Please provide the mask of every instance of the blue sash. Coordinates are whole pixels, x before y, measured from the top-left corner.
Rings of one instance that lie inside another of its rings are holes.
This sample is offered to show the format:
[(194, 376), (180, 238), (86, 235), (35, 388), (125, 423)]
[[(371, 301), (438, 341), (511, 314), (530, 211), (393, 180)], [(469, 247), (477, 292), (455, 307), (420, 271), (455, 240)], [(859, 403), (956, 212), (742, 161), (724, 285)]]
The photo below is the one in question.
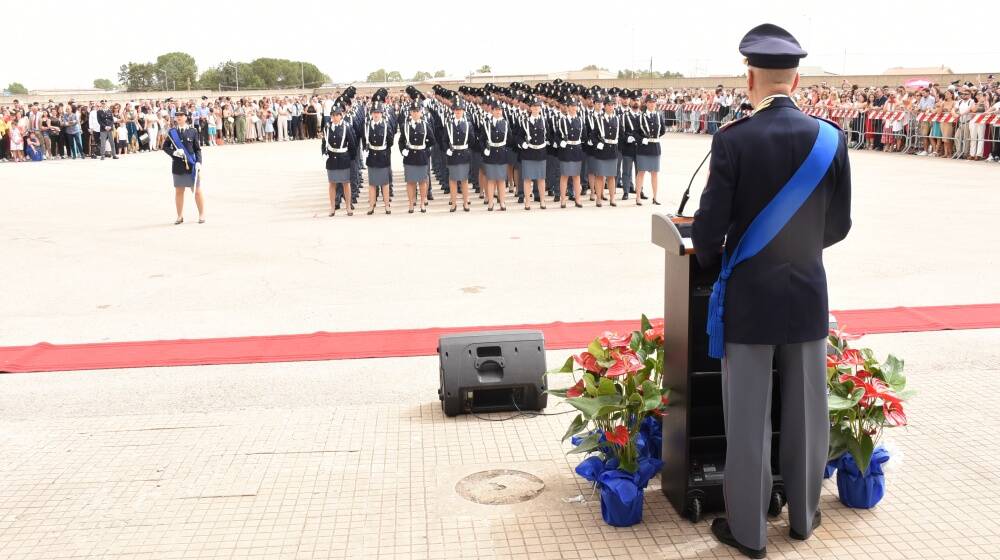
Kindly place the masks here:
[(181, 138), (177, 129), (172, 127), (169, 132), (169, 135), (175, 147), (181, 149), (184, 153), (186, 160), (189, 164), (192, 176), (195, 176), (197, 171), (197, 158), (193, 152), (190, 152)]
[(810, 153), (800, 167), (776, 195), (754, 219), (740, 240), (731, 256), (724, 252), (720, 276), (713, 286), (709, 304), (707, 331), (709, 338), (708, 355), (714, 358), (723, 358), (725, 350), (724, 328), (723, 324), (726, 284), (734, 268), (740, 263), (754, 256), (766, 246), (781, 230), (809, 197), (826, 174), (837, 152), (840, 134), (834, 126), (823, 121), (817, 121), (819, 125), (818, 135)]

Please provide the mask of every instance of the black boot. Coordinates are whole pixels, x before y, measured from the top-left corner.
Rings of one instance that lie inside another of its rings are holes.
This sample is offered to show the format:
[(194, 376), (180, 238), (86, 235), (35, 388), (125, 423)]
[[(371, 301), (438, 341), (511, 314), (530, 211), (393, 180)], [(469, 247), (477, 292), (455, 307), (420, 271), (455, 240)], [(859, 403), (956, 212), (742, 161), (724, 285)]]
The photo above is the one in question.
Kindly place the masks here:
[(766, 547), (759, 549), (752, 549), (743, 545), (736, 540), (732, 533), (727, 520), (724, 518), (716, 518), (711, 525), (711, 531), (718, 541), (726, 545), (737, 549), (741, 553), (749, 558), (756, 559), (762, 559), (766, 557)]

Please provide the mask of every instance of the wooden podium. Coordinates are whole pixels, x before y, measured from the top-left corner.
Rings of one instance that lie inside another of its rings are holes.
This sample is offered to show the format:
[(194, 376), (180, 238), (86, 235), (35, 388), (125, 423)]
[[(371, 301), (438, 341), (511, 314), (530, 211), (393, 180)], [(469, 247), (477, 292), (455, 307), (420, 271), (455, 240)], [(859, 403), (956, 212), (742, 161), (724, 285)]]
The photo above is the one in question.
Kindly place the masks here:
[[(690, 239), (678, 230), (690, 231), (691, 218), (652, 214), (652, 242), (664, 249), (664, 386), (671, 388), (669, 413), (663, 418), (663, 451), (662, 490), (678, 513), (697, 523), (705, 513), (724, 511), (725, 506), (722, 485), (726, 446), (722, 401), (721, 362), (708, 356), (708, 338), (706, 331), (708, 303), (713, 285), (719, 274), (719, 267), (702, 268), (695, 257)], [(785, 503), (783, 486), (777, 470), (779, 463), (779, 433), (774, 431), (772, 445), (772, 471), (775, 475), (769, 515), (779, 515)], [(775, 379), (772, 401), (772, 426), (780, 426), (780, 383)]]

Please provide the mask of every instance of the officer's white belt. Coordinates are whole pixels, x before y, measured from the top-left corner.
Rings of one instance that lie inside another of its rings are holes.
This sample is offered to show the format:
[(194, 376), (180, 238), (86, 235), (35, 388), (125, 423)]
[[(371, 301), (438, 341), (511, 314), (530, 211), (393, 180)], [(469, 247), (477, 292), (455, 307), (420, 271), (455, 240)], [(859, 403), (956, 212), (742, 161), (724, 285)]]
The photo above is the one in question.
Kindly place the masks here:
[(580, 140), (573, 141), (567, 140), (564, 142), (568, 145), (579, 145), (583, 142)]
[(337, 153), (344, 153), (348, 152), (348, 148), (329, 148), (328, 152)]
[(387, 146), (384, 146), (380, 147), (371, 145), (370, 144), (369, 149), (373, 151), (382, 151), (387, 149)]
[(531, 149), (542, 149), (548, 146), (547, 141), (546, 143), (538, 144), (528, 144), (528, 148)]
[(452, 146), (452, 149), (455, 150), (463, 150), (468, 149), (468, 145), (467, 144), (465, 145), (460, 145)]
[(649, 143), (658, 143), (660, 142), (660, 138), (648, 138), (645, 140)]
[(605, 139), (604, 138), (603, 143), (607, 144), (614, 145), (618, 143), (618, 140), (609, 140)]
[(496, 143), (491, 141), (489, 143), (488, 141), (489, 147), (495, 148), (502, 147), (506, 146), (506, 142), (504, 142)]
[(408, 144), (407, 143), (408, 148), (412, 150), (423, 150), (426, 148), (423, 146), (416, 146)]

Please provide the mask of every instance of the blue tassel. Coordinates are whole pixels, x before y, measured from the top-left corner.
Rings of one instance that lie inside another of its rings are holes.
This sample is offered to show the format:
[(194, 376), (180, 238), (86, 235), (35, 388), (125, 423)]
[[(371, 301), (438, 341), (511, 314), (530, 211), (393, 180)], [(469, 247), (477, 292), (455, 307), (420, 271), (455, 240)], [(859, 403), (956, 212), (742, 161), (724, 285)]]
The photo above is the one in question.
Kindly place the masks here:
[(720, 359), (724, 356), (724, 325), (723, 321), (724, 309), (723, 304), (725, 297), (726, 280), (729, 276), (723, 272), (713, 286), (712, 292), (709, 303), (707, 327), (706, 331), (709, 337), (709, 342), (708, 353), (710, 357)]

